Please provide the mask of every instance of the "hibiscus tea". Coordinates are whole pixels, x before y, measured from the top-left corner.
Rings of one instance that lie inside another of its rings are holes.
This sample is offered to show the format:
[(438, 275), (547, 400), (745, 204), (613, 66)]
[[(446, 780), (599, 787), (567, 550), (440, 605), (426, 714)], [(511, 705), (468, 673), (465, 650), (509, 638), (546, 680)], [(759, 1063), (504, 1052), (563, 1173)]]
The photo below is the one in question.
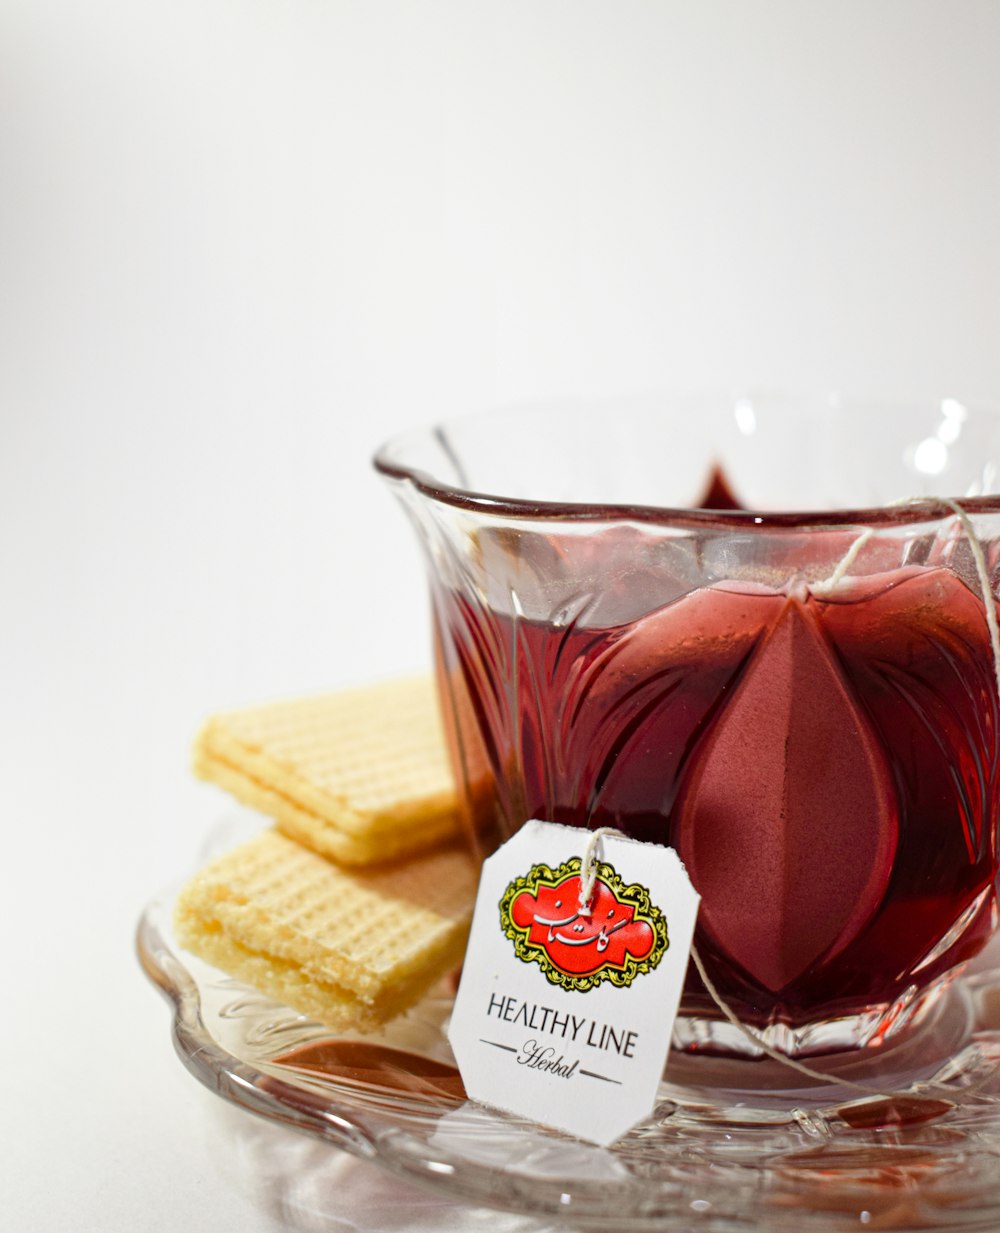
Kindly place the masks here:
[[(583, 827), (613, 826), (639, 839), (675, 846), (702, 897), (697, 944), (713, 980), (739, 1018), (758, 1026), (845, 1018), (898, 1007), (982, 947), (995, 925), (998, 728), (995, 676), (982, 598), (947, 569), (911, 567), (853, 581), (829, 595), (724, 584), (695, 590), (637, 619), (613, 627), (513, 618), (452, 591), (437, 592), (438, 648), (455, 762), (467, 784), (470, 822), (482, 848), (488, 852), (531, 816)], [(683, 1011), (712, 1016), (715, 1008), (691, 967)]]

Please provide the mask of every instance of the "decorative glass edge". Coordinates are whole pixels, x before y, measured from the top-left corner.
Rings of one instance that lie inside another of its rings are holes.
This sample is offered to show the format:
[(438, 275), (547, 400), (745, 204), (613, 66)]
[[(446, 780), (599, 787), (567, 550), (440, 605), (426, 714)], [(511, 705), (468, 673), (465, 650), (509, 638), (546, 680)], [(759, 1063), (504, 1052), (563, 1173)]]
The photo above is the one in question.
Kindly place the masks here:
[[(586, 502), (520, 498), (499, 492), (480, 491), (468, 484), (448, 434), (458, 423), (478, 422), (501, 426), (505, 418), (522, 413), (559, 409), (552, 405), (498, 406), (454, 420), (440, 421), (396, 435), (385, 441), (372, 457), (373, 468), (389, 481), (407, 485), (428, 499), (482, 516), (533, 521), (613, 522), (626, 521), (655, 525), (695, 528), (737, 528), (758, 533), (779, 530), (804, 531), (856, 526), (896, 526), (946, 520), (954, 513), (944, 496), (959, 501), (970, 516), (1000, 514), (1000, 493), (971, 497), (964, 494), (941, 494), (904, 504), (818, 510), (723, 510), (609, 502)], [(450, 484), (426, 467), (405, 461), (406, 447), (416, 438), (436, 442), (444, 457), (453, 463), (460, 483)], [(830, 395), (830, 410), (869, 406), (898, 411), (911, 410), (911, 402)], [(1000, 403), (962, 403), (977, 416), (1000, 424)], [(676, 391), (655, 396), (673, 399), (692, 396)], [(720, 390), (709, 396), (734, 401)], [(747, 397), (756, 398), (755, 391), (746, 391)], [(582, 404), (597, 410), (597, 403)]]

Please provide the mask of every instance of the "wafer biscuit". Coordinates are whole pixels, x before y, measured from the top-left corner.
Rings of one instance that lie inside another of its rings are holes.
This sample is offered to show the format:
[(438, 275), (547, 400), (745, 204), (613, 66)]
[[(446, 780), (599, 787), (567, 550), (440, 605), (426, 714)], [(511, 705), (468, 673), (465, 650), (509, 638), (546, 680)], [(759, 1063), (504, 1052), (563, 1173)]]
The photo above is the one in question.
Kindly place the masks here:
[(337, 1029), (370, 1030), (411, 1006), (434, 982), (462, 961), (478, 876), (468, 855), (457, 847), (441, 848), (403, 863), (366, 870), (345, 870), (272, 829), (211, 863), (183, 888), (175, 909), (175, 933), (180, 944), (231, 975)]
[(194, 766), (197, 775), (226, 789), (244, 803), (273, 817), (282, 832), (340, 863), (363, 865), (392, 859), (427, 848), (458, 833), (458, 806), (433, 685), (429, 678), (415, 678), (361, 689), (263, 705), (214, 717), (204, 726), (195, 743)]

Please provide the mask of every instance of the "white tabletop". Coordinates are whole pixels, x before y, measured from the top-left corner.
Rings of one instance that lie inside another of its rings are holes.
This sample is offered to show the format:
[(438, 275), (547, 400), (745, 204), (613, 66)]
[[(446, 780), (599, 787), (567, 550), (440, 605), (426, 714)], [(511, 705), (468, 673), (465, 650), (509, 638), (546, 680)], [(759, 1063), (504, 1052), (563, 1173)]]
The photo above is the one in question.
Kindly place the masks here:
[(554, 394), (754, 385), (996, 397), (1000, 391), (1000, 160), (1000, 7), (988, 0), (802, 6), (797, 0), (679, 5), (397, 3), (162, 0), (0, 2), (0, 772), (3, 992), (0, 1142), (9, 1228), (59, 1231), (499, 1228), (497, 1220), (393, 1183), (368, 1166), (227, 1108), (187, 1075), (169, 1044), (169, 1013), (136, 964), (132, 933), (145, 900), (190, 869), (225, 800), (188, 774), (188, 747), (201, 718), (223, 707), (413, 671), (431, 660), (419, 553), (405, 520), (369, 469), (368, 456), (386, 435), (444, 413)]

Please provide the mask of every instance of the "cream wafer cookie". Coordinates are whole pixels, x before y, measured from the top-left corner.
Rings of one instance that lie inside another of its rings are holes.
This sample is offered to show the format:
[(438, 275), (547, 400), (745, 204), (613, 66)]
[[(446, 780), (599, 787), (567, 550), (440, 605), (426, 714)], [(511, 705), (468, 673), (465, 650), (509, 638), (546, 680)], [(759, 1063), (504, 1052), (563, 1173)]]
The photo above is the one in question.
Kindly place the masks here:
[(272, 829), (212, 862), (183, 888), (174, 911), (177, 941), (214, 966), (338, 1030), (368, 1030), (403, 1012), (463, 958), (478, 875), (466, 851), (449, 846), (395, 865), (363, 870), (345, 870)]
[(428, 677), (388, 682), (367, 688), (272, 703), (218, 715), (207, 722), (195, 742), (194, 767), (197, 775), (226, 789), (244, 803), (274, 818), (283, 832), (320, 853), (345, 864), (364, 865), (392, 859), (427, 848), (456, 834), (459, 828), (455, 788), (448, 761), (433, 683)]

